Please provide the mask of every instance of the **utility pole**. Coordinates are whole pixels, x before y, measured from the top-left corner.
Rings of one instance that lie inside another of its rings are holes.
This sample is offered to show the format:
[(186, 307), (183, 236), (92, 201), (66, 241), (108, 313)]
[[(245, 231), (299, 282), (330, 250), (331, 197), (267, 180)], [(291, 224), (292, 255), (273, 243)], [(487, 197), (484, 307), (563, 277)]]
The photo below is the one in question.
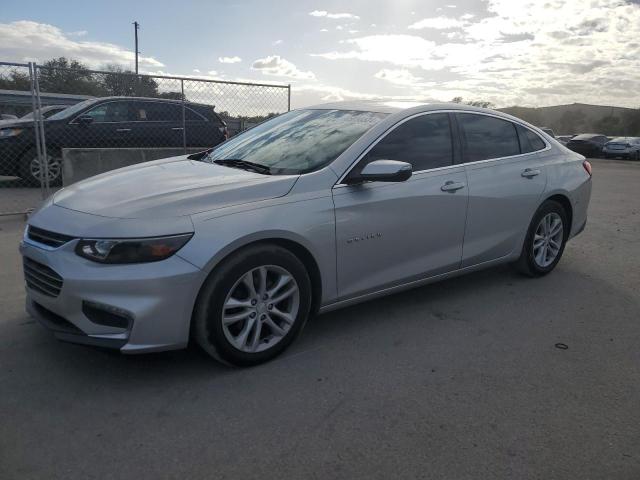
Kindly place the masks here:
[(138, 32), (140, 25), (137, 21), (132, 22), (134, 26), (135, 42), (135, 70), (136, 76), (138, 73), (138, 57), (139, 53), (138, 42)]

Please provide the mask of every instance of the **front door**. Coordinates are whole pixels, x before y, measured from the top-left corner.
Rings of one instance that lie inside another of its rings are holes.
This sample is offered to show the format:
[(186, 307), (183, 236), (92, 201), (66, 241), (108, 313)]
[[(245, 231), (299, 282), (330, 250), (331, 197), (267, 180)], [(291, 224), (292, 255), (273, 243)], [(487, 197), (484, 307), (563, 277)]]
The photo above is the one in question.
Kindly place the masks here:
[(453, 137), (449, 116), (446, 112), (419, 115), (398, 125), (373, 147), (356, 166), (353, 171), (359, 171), (370, 161), (382, 159), (405, 161), (413, 165), (414, 174), (408, 181), (396, 183), (371, 182), (355, 185), (336, 185), (333, 190), (336, 220), (338, 287), (340, 297), (346, 298), (458, 269), (461, 261), (467, 202), (466, 174), (463, 166), (453, 166)]

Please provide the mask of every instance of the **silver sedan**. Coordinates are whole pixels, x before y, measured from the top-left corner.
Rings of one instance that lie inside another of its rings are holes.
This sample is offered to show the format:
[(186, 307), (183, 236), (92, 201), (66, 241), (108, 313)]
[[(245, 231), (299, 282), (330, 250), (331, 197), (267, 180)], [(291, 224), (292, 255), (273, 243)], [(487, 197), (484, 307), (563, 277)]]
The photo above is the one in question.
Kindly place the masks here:
[(170, 158), (120, 169), (79, 182), (54, 194), (29, 220), (21, 245), (27, 293), (27, 310), (62, 340), (119, 349), (123, 354), (183, 348), (192, 338), (217, 359), (233, 365), (252, 365), (271, 359), (286, 349), (313, 315), (434, 281), (508, 262), (528, 276), (545, 276), (557, 266), (568, 240), (584, 229), (591, 190), (591, 166), (581, 155), (574, 153), (526, 122), (502, 113), (455, 104), (362, 102), (321, 105), (285, 113), (200, 154)]

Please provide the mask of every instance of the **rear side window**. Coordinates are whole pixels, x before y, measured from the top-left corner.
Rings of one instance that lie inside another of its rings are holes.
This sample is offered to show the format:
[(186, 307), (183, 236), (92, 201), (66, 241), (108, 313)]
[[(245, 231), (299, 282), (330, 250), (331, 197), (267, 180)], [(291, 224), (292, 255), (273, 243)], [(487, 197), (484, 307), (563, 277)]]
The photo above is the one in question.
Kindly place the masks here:
[(383, 159), (402, 161), (411, 163), (414, 171), (419, 171), (452, 165), (453, 154), (451, 128), (448, 113), (422, 115), (407, 121), (396, 128), (387, 135), (369, 151), (362, 166), (372, 161)]
[(528, 153), (538, 151), (543, 149), (547, 146), (542, 139), (535, 133), (527, 128), (520, 125), (516, 125), (517, 130), (521, 149), (521, 153)]
[(176, 122), (182, 122), (182, 109), (180, 105), (170, 103), (150, 102), (140, 102), (136, 104), (136, 111), (139, 121), (153, 121)]
[(520, 147), (515, 125), (508, 121), (484, 115), (462, 113), (457, 115), (458, 122), (462, 133), (462, 137), (465, 145), (465, 162), (470, 162), (516, 155), (520, 154)]
[(188, 121), (198, 121), (202, 122), (207, 120), (193, 110), (187, 107), (185, 109), (185, 120)]

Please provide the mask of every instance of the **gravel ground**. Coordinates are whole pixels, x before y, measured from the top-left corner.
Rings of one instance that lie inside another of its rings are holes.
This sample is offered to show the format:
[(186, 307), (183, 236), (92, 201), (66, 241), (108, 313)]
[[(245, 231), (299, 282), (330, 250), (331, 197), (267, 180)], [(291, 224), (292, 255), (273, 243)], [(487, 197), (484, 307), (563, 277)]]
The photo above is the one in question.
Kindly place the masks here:
[(383, 479), (396, 478), (474, 479), (640, 479), (640, 164), (596, 160), (589, 221), (585, 232), (570, 243), (555, 273), (541, 279), (525, 279), (502, 266), (317, 317), (286, 355), (266, 365), (244, 370), (221, 367), (196, 349), (132, 357), (57, 342), (23, 312), (24, 293), (17, 244), (24, 224), (20, 217), (0, 219), (0, 319), (0, 479), (251, 478)]

